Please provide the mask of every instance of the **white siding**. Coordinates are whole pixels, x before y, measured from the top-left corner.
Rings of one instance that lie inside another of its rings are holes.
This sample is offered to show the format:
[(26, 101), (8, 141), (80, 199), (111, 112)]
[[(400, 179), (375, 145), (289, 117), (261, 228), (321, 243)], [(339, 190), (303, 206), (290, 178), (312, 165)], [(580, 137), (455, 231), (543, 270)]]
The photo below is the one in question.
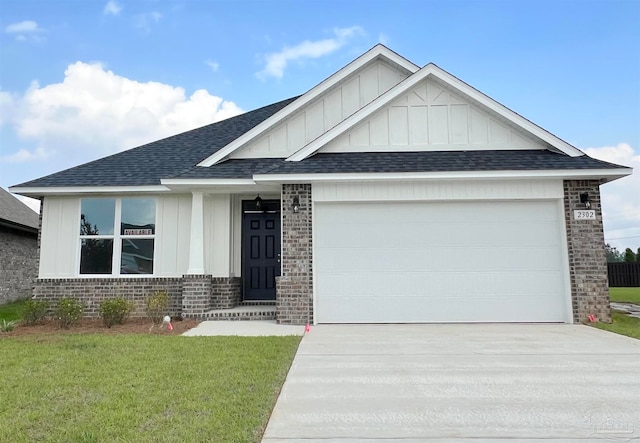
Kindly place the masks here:
[(230, 158), (278, 158), (287, 157), (362, 107), (406, 78), (406, 74), (380, 60), (375, 60), (356, 72), (290, 117), (285, 121), (275, 126), (266, 133), (232, 154)]
[(401, 182), (379, 181), (344, 183), (317, 183), (313, 185), (313, 202), (384, 201), (432, 201), (455, 200), (492, 200), (515, 199), (561, 199), (563, 195), (563, 186), (561, 180), (478, 180), (474, 181), (405, 181)]
[(351, 129), (326, 145), (318, 152), (365, 152), (379, 151), (474, 150), (515, 149), (544, 149), (545, 145), (540, 141), (532, 139), (510, 127), (501, 119), (427, 78), (410, 91), (394, 100), (390, 105), (374, 113), (370, 118), (359, 123)]
[(77, 275), (79, 263), (78, 255), (79, 251), (79, 235), (80, 199), (72, 197), (47, 197), (44, 199), (39, 270), (39, 278), (69, 278)]
[(157, 197), (157, 210), (154, 271), (157, 276), (171, 277), (184, 275), (188, 269), (191, 208), (192, 196), (188, 195), (174, 195)]
[(208, 196), (205, 200), (204, 214), (205, 244), (205, 272), (216, 277), (229, 277), (231, 268), (231, 200), (230, 195), (226, 194)]

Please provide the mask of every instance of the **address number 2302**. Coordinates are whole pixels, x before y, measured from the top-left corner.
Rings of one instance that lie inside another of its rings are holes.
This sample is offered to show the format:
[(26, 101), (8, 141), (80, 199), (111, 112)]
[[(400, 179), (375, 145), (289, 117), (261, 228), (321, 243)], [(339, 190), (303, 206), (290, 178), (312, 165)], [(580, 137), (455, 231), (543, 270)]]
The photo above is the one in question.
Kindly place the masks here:
[(574, 213), (574, 219), (579, 220), (596, 220), (596, 214), (595, 210), (575, 210)]

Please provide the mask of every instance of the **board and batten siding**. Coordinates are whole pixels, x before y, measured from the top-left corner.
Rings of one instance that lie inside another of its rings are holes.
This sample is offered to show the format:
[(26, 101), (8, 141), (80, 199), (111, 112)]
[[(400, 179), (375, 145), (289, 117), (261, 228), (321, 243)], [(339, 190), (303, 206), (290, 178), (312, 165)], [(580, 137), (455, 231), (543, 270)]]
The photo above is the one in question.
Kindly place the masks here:
[[(43, 210), (39, 278), (70, 278), (79, 277), (79, 238), (80, 197), (45, 197), (43, 204)], [(160, 277), (175, 277), (184, 275), (188, 268), (191, 207), (191, 195), (157, 196), (154, 275)]]
[(69, 278), (77, 276), (79, 231), (80, 201), (77, 197), (46, 197), (43, 202), (42, 214), (42, 225), (39, 270), (39, 278)]
[(369, 118), (361, 122), (322, 148), (319, 152), (352, 152), (401, 151), (410, 147), (411, 151), (432, 150), (463, 150), (512, 149), (542, 149), (547, 148), (541, 142), (531, 139), (512, 128), (495, 116), (433, 81), (428, 79), (421, 82), (409, 92), (397, 98), (388, 106), (376, 112)]
[(361, 108), (406, 78), (409, 75), (380, 60), (375, 60), (350, 76), (318, 98), (241, 149), (233, 153), (229, 158), (278, 158), (287, 157)]
[(213, 195), (205, 198), (204, 207), (205, 272), (215, 277), (231, 277), (231, 262), (230, 258), (231, 250), (231, 199), (229, 194), (221, 194), (219, 195)]
[(404, 181), (400, 182), (380, 181), (374, 181), (338, 183), (317, 183), (313, 185), (313, 202), (383, 201), (416, 201), (477, 200), (530, 199), (563, 199), (563, 185), (562, 180), (480, 180), (450, 181)]

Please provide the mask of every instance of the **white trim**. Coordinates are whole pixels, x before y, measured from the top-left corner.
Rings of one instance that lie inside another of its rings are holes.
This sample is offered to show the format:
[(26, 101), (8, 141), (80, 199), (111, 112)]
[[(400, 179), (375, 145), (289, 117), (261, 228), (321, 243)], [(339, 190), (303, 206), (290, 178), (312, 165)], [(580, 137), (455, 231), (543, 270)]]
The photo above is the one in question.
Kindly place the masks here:
[(526, 178), (561, 178), (566, 179), (599, 178), (616, 179), (632, 174), (632, 168), (621, 168), (619, 169), (574, 169), (552, 170), (533, 170), (475, 171), (414, 172), (392, 173), (325, 173), (311, 174), (257, 174), (252, 177), (257, 182), (302, 183), (320, 182), (325, 181), (401, 180), (438, 179), (472, 179), (487, 178), (491, 179)]
[(290, 161), (300, 161), (310, 156), (327, 143), (331, 141), (388, 104), (394, 99), (407, 92), (415, 85), (428, 77), (436, 78), (452, 88), (464, 94), (531, 134), (572, 157), (584, 155), (584, 153), (571, 145), (538, 126), (440, 68), (432, 63), (430, 63), (395, 86), (338, 124), (309, 143), (285, 160)]
[(179, 185), (180, 186), (207, 186), (211, 185), (222, 186), (245, 185), (256, 185), (255, 181), (251, 179), (238, 179), (229, 178), (225, 179), (161, 179), (161, 183), (167, 187)]
[(332, 87), (352, 74), (356, 71), (377, 58), (383, 58), (403, 68), (411, 73), (417, 72), (419, 67), (403, 57), (381, 44), (377, 45), (317, 85), (293, 102), (219, 150), (215, 153), (199, 163), (198, 166), (209, 167), (217, 163), (242, 146), (260, 135), (270, 128), (276, 123), (285, 119)]
[(564, 197), (557, 200), (557, 206), (558, 216), (562, 219), (558, 222), (560, 234), (560, 245), (562, 257), (563, 287), (565, 294), (565, 323), (574, 324), (571, 287), (569, 257), (567, 237), (567, 223), (565, 213)]
[(69, 187), (12, 187), (8, 190), (12, 193), (28, 196), (29, 195), (39, 196), (50, 195), (73, 194), (102, 194), (107, 193), (109, 194), (116, 193), (120, 194), (125, 193), (147, 193), (166, 192), (171, 190), (168, 187), (159, 185), (150, 185), (146, 186), (93, 186), (81, 187), (77, 186)]

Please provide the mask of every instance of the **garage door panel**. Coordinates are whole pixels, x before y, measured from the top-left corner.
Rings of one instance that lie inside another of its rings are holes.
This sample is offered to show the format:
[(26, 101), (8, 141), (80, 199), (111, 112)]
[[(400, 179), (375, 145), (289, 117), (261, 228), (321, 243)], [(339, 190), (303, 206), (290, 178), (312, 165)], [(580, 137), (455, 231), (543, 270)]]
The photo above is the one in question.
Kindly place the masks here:
[(563, 321), (565, 308), (559, 228), (560, 220), (556, 203), (551, 201), (519, 202), (391, 203), (315, 204), (314, 260), (317, 321), (322, 322), (385, 322), (546, 321)]

